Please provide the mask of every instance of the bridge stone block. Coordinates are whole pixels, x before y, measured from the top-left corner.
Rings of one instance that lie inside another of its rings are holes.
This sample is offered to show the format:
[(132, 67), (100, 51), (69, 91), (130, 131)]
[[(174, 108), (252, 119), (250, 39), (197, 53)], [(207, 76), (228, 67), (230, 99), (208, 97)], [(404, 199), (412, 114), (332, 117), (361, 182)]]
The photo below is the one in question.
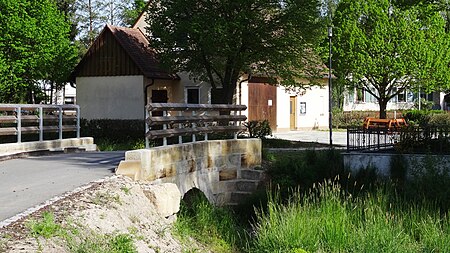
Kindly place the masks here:
[(168, 217), (176, 213), (180, 210), (180, 206), (181, 194), (176, 184), (170, 183), (166, 183), (159, 185), (149, 185), (145, 186), (143, 191), (145, 195), (155, 207), (157, 212), (163, 216)]
[(237, 178), (237, 170), (235, 169), (228, 169), (226, 170), (221, 170), (219, 173), (219, 181), (225, 181), (235, 179)]

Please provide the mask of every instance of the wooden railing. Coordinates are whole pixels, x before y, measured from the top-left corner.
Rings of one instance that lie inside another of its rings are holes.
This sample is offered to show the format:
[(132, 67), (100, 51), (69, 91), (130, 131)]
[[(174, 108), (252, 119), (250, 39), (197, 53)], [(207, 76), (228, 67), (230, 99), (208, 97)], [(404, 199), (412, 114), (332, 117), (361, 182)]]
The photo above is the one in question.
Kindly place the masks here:
[(80, 123), (79, 112), (80, 110), (78, 105), (53, 105), (31, 104), (0, 104), (0, 136), (17, 136), (16, 142), (21, 143), (23, 140), (23, 135), (39, 134), (39, 141), (44, 141), (44, 133), (58, 133), (58, 138), (63, 139), (63, 132), (75, 132), (78, 139), (80, 136)]
[(229, 105), (207, 104), (191, 104), (169, 103), (153, 103), (146, 106), (146, 147), (149, 148), (149, 140), (159, 139), (163, 138), (163, 145), (167, 145), (167, 138), (172, 137), (178, 137), (178, 144), (184, 143), (182, 136), (192, 135), (192, 142), (196, 142), (196, 135), (200, 134), (204, 136), (204, 140), (208, 140), (208, 134), (213, 133), (218, 133), (229, 132), (234, 133), (234, 138), (237, 138), (237, 133), (246, 129), (240, 122), (246, 120), (246, 116), (240, 114), (240, 112), (248, 108), (244, 105)]

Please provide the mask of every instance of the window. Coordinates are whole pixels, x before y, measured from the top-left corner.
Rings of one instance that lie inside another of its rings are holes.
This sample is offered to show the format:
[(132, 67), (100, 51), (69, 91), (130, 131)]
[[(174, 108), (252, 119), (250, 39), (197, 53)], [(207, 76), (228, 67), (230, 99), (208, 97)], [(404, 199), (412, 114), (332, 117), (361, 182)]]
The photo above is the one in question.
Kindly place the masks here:
[(187, 103), (190, 104), (199, 104), (200, 102), (200, 92), (199, 88), (188, 88), (187, 91)]
[(65, 97), (64, 102), (64, 104), (75, 104), (75, 97)]

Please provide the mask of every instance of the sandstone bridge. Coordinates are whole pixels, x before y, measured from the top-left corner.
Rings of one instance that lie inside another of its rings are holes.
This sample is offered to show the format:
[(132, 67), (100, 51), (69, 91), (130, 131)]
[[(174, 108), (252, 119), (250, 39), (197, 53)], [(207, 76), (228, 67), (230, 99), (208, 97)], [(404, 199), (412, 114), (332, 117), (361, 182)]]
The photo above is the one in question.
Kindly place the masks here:
[[(162, 138), (162, 146), (125, 152), (125, 160), (120, 163), (115, 173), (128, 176), (136, 180), (153, 182), (153, 184), (172, 183), (177, 185), (182, 196), (193, 189), (197, 189), (204, 193), (210, 202), (219, 205), (230, 205), (237, 204), (257, 188), (263, 178), (263, 173), (261, 169), (261, 139), (237, 139), (237, 132), (246, 129), (239, 123), (247, 118), (239, 113), (247, 108), (245, 106), (233, 105), (204, 105), (170, 104), (150, 104), (148, 108), (146, 142)], [(209, 136), (220, 132), (227, 132), (234, 136), (234, 139), (216, 140), (208, 140)], [(182, 136), (189, 136), (190, 142), (184, 144)], [(167, 143), (174, 140), (175, 144)]]

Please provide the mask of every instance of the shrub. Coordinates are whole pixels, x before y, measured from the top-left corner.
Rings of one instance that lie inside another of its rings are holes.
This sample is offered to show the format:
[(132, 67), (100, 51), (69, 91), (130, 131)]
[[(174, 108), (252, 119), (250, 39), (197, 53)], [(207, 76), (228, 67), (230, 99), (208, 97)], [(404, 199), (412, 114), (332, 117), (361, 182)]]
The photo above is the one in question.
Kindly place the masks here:
[(80, 123), (81, 127), (81, 135), (84, 136), (94, 137), (94, 139), (99, 139), (106, 140), (104, 139), (113, 140), (116, 142), (121, 142), (133, 140), (143, 140), (145, 137), (145, 122), (142, 120), (118, 120), (106, 119), (90, 120), (82, 119)]
[(249, 135), (250, 138), (260, 138), (262, 139), (272, 134), (272, 129), (270, 128), (270, 124), (268, 120), (265, 120), (261, 121), (253, 121), (245, 122), (244, 125), (247, 128)]
[(310, 188), (315, 183), (323, 181), (325, 179), (333, 178), (340, 174), (344, 173), (342, 156), (339, 151), (333, 150), (316, 151), (314, 150), (305, 150), (307, 151), (284, 154), (276, 154), (270, 167), (268, 173), (274, 184), (279, 186), (284, 191), (298, 186), (305, 190)]
[(443, 114), (444, 112), (445, 111), (437, 110), (412, 110), (405, 113), (404, 117), (408, 122), (410, 125), (414, 125), (422, 127), (430, 126), (430, 119), (434, 117), (439, 114)]

